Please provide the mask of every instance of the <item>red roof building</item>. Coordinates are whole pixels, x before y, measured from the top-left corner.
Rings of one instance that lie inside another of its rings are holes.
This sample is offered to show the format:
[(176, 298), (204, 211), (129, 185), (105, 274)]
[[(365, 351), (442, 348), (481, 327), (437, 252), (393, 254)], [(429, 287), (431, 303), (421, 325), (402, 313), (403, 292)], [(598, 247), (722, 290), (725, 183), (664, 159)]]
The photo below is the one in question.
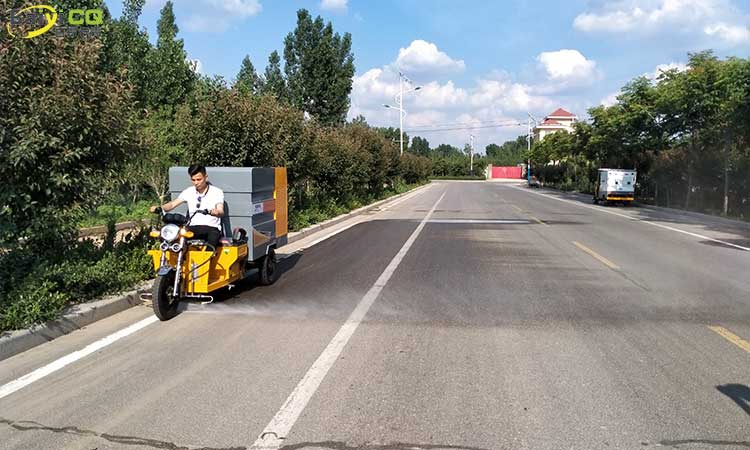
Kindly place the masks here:
[(541, 141), (548, 135), (559, 131), (572, 132), (573, 130), (573, 124), (578, 121), (578, 117), (562, 108), (558, 108), (550, 114), (540, 123), (534, 128), (534, 139)]

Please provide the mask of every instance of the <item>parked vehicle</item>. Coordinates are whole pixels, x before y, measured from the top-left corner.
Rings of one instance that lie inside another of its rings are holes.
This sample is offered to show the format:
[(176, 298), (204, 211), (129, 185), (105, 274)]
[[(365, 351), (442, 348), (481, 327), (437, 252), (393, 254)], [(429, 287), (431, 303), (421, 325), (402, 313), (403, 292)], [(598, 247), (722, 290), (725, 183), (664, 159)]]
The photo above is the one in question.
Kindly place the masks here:
[(595, 184), (595, 190), (593, 200), (595, 204), (602, 202), (606, 204), (618, 202), (629, 206), (635, 199), (636, 170), (614, 169), (603, 168), (598, 170), (597, 180)]

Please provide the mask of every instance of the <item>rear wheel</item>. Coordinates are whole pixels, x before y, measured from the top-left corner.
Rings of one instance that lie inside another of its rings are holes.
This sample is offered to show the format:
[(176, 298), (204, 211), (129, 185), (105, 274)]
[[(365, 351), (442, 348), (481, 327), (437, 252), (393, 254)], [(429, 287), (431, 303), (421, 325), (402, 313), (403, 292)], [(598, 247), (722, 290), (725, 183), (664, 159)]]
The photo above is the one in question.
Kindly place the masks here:
[(262, 258), (259, 264), (259, 276), (261, 285), (268, 285), (273, 284), (277, 280), (278, 276), (278, 272), (276, 262), (275, 253), (274, 249), (269, 249), (268, 254)]
[(177, 315), (177, 306), (179, 302), (179, 298), (174, 298), (173, 293), (175, 272), (172, 271), (165, 275), (161, 275), (156, 278), (153, 287), (153, 295), (152, 302), (154, 313), (161, 321), (165, 321), (169, 320)]

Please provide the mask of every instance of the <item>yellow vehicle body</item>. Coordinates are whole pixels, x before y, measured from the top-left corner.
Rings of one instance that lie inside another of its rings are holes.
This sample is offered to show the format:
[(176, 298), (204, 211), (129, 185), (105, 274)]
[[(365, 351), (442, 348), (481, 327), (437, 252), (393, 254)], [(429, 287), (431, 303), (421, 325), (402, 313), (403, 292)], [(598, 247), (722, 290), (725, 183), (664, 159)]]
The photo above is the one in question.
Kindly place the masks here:
[[(185, 282), (181, 284), (184, 294), (206, 294), (226, 286), (244, 277), (248, 251), (247, 245), (225, 245), (218, 247), (217, 254), (212, 260), (212, 251), (205, 251), (203, 247), (194, 247), (189, 249), (186, 254), (186, 259), (183, 263), (181, 277)], [(162, 254), (162, 250), (148, 250), (149, 254), (152, 258), (155, 270), (159, 270)], [(177, 264), (177, 253), (167, 252), (167, 263), (173, 267)]]

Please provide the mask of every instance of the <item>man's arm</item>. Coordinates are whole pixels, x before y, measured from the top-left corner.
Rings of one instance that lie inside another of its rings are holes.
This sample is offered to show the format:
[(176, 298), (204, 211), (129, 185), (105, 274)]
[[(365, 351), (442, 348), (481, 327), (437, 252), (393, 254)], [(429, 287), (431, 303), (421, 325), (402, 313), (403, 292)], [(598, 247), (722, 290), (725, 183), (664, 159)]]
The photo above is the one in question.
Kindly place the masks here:
[[(185, 203), (185, 200), (178, 198), (160, 206), (162, 210), (166, 211), (167, 212), (175, 208), (184, 203)], [(159, 206), (153, 206), (150, 208), (150, 212), (154, 213)], [(222, 209), (222, 215), (223, 213), (223, 207)]]
[(224, 212), (223, 203), (224, 202), (216, 204), (216, 206), (210, 211), (210, 215), (220, 218), (224, 216)]

